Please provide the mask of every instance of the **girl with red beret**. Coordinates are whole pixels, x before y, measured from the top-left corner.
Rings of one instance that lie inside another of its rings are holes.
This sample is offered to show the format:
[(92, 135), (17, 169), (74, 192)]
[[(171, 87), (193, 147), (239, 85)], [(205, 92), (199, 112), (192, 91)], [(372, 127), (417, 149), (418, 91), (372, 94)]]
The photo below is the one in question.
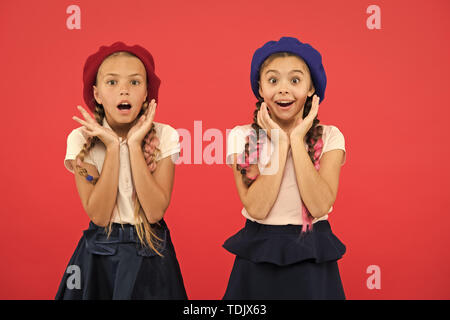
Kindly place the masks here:
[(97, 52), (88, 57), (84, 67), (83, 78), (85, 103), (93, 114), (93, 118), (82, 106), (77, 107), (85, 119), (73, 117), (82, 126), (72, 131), (67, 138), (67, 150), (64, 163), (66, 168), (74, 174), (77, 189), (84, 209), (90, 219), (89, 227), (85, 230), (66, 268), (55, 299), (188, 299), (168, 227), (163, 218), (170, 201), (174, 177), (175, 161), (180, 151), (178, 131), (168, 125), (153, 121), (158, 100), (159, 79), (156, 74), (153, 57), (146, 49), (138, 45), (128, 46), (120, 41), (109, 46), (101, 46)]

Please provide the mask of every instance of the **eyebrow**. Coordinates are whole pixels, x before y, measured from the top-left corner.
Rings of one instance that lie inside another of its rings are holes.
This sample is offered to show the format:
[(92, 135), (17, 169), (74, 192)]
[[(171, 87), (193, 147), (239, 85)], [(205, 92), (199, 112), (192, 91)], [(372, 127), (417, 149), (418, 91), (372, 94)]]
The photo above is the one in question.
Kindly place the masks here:
[[(298, 72), (302, 74), (303, 76), (304, 74), (305, 73), (301, 70), (293, 70), (288, 73)], [(276, 70), (269, 70), (264, 73), (266, 74), (270, 72), (278, 73), (278, 74), (280, 73)]]
[[(113, 76), (119, 76), (119, 74), (113, 73), (109, 73), (104, 75), (105, 77), (110, 75)], [(138, 76), (143, 77), (141, 74), (137, 73), (133, 74), (132, 74), (127, 77), (129, 77)]]

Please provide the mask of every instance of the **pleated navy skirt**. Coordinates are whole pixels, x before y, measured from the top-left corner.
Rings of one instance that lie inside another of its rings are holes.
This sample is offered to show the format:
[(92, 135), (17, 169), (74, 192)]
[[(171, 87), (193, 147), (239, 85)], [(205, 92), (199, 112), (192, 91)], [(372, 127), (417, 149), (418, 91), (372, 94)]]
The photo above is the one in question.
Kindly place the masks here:
[(305, 234), (301, 234), (301, 226), (295, 225), (264, 225), (247, 219), (245, 227), (224, 242), (223, 247), (236, 256), (224, 297), (225, 300), (250, 300), (254, 299), (269, 300), (294, 300), (298, 299), (313, 300), (345, 300), (345, 295), (339, 272), (337, 261), (342, 257), (346, 250), (345, 245), (333, 234), (329, 222), (325, 220), (314, 223), (313, 230)]
[(133, 299), (176, 299), (185, 300), (187, 297), (180, 269), (171, 239), (169, 229), (164, 220), (152, 225), (154, 232), (162, 240), (158, 248), (163, 257), (159, 255), (149, 247), (144, 247), (140, 244), (135, 227), (130, 224), (121, 225), (114, 222), (112, 231), (108, 239), (104, 228), (96, 225), (91, 221), (87, 230), (85, 230), (69, 262), (61, 281), (55, 299), (60, 300), (66, 299), (75, 300), (87, 299), (91, 300), (116, 299), (124, 300)]

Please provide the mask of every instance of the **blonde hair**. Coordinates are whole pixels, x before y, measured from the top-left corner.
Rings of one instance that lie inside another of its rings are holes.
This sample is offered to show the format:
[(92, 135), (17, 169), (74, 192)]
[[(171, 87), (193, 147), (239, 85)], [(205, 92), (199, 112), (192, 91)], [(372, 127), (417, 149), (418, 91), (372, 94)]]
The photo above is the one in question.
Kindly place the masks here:
[[(156, 252), (159, 256), (163, 256), (158, 249), (160, 246), (162, 239), (157, 236), (153, 229), (144, 212), (140, 210), (142, 208), (136, 193), (134, 204), (134, 217), (137, 222), (135, 226), (140, 243), (145, 247), (149, 247)], [(97, 143), (102, 143), (98, 137), (95, 136), (88, 139), (79, 153), (76, 158), (76, 172), (82, 176), (87, 177), (87, 171), (78, 164), (79, 159), (82, 163), (86, 156), (95, 145)], [(105, 112), (103, 106), (97, 103), (94, 98), (95, 107), (94, 114), (95, 119), (102, 127), (105, 116)], [(156, 136), (155, 124), (153, 122), (151, 128), (143, 140), (142, 145), (142, 150), (144, 150), (145, 146), (150, 144), (146, 142), (147, 137), (150, 143), (154, 139), (158, 139)], [(151, 161), (149, 165), (155, 168), (156, 158), (160, 150), (158, 147), (154, 147), (154, 150), (150, 156)], [(112, 231), (112, 214), (109, 222), (105, 229), (109, 238)], [(107, 57), (122, 55), (137, 57), (129, 52), (116, 52)], [(148, 108), (148, 104), (146, 102), (137, 117), (138, 120), (143, 115)], [(94, 178), (90, 181), (94, 186), (97, 182), (98, 178)], [(143, 223), (138, 223), (140, 219)]]

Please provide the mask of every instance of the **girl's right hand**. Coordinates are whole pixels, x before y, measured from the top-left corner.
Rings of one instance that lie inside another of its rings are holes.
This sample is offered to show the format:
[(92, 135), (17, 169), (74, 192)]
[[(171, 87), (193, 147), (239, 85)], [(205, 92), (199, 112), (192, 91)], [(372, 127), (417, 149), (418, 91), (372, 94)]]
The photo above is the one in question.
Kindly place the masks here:
[(262, 102), (260, 109), (258, 112), (257, 117), (257, 122), (259, 126), (263, 129), (265, 129), (268, 137), (272, 140), (272, 130), (278, 130), (279, 143), (280, 142), (285, 142), (289, 143), (289, 138), (286, 132), (280, 128), (280, 127), (277, 123), (272, 120), (268, 112), (267, 105), (265, 102)]
[(119, 145), (120, 141), (116, 133), (112, 130), (108, 128), (101, 126), (98, 122), (94, 120), (88, 112), (81, 106), (77, 106), (78, 109), (82, 114), (85, 120), (83, 120), (75, 116), (71, 118), (83, 125), (82, 129), (85, 134), (90, 138), (96, 136), (104, 143), (106, 147), (116, 144)]

